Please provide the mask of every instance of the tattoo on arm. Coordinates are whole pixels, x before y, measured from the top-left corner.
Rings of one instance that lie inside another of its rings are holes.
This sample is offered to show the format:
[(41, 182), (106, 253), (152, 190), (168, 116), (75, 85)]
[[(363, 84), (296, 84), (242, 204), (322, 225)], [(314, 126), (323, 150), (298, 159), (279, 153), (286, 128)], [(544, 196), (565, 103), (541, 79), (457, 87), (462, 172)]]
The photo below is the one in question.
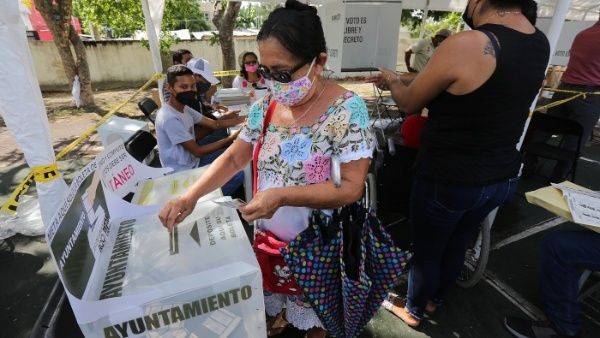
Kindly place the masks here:
[(488, 42), (484, 48), (483, 54), (486, 55), (490, 55), (495, 58), (496, 56), (496, 54), (493, 46), (491, 42)]

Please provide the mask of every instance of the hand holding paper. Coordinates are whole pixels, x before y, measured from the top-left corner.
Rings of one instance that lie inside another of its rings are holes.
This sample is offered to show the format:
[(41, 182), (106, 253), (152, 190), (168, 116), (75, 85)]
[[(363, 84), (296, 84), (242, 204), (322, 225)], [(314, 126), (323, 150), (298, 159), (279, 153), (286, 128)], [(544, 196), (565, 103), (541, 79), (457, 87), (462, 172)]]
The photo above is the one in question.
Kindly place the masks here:
[(170, 232), (176, 224), (181, 223), (194, 209), (196, 201), (192, 201), (182, 196), (169, 201), (165, 205), (161, 210), (159, 214), (159, 218), (162, 223), (167, 229)]

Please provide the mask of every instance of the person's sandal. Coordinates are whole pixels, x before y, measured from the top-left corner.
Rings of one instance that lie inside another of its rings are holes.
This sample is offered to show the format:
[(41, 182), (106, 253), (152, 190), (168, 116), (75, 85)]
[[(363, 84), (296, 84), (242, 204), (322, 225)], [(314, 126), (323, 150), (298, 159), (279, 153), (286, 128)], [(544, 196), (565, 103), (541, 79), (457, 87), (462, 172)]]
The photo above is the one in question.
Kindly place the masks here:
[(425, 308), (425, 312), (429, 315), (433, 315), (437, 309), (438, 306), (439, 305), (432, 301), (428, 301)]
[(285, 318), (285, 310), (283, 310), (273, 318), (267, 321), (267, 336), (270, 337), (276, 336), (282, 333), (286, 328), (289, 324), (289, 323)]
[[(405, 307), (405, 300), (397, 294), (393, 292), (389, 292), (387, 298), (387, 300), (397, 307)], [(425, 312), (429, 315), (433, 315), (437, 309), (438, 306), (439, 305), (432, 301), (428, 301), (425, 308)]]
[(388, 300), (385, 300), (382, 304), (383, 307), (390, 312), (399, 318), (410, 327), (416, 327), (420, 325), (420, 320), (416, 318), (411, 314), (409, 312), (405, 307), (398, 307)]

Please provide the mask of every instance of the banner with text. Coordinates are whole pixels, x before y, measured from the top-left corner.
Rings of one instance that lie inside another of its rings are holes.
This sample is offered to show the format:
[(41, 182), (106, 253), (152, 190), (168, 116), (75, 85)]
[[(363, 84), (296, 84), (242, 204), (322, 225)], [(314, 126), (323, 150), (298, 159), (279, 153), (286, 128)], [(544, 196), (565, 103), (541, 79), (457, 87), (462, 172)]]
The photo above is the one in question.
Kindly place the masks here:
[[(111, 189), (119, 190), (122, 186), (110, 185), (116, 175), (123, 174), (123, 187), (136, 177), (137, 164), (127, 162), (118, 146), (106, 150), (80, 172), (74, 179), (67, 197), (53, 218), (46, 234), (52, 256), (79, 325), (86, 337), (251, 337), (264, 338), (266, 334), (261, 274), (250, 244), (236, 211), (209, 201), (199, 202), (193, 213), (169, 234), (157, 217), (156, 209), (123, 202)], [(113, 199), (128, 206), (115, 212)]]
[[(569, 63), (570, 51), (572, 43), (576, 35), (583, 30), (592, 26), (596, 22), (590, 21), (566, 21), (563, 26), (556, 46), (555, 51), (550, 60), (550, 65), (565, 66)], [(538, 29), (547, 34), (552, 18), (538, 18), (536, 25)]]

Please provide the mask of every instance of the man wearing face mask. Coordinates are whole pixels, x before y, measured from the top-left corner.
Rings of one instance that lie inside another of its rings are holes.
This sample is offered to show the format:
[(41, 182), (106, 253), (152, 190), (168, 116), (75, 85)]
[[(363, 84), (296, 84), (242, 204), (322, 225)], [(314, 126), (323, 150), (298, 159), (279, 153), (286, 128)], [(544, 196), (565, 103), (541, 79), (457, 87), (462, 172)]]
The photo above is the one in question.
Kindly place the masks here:
[(216, 91), (216, 85), (220, 82), (213, 74), (213, 68), (208, 62), (208, 61), (202, 58), (194, 58), (188, 61), (187, 66), (194, 74), (194, 78), (196, 82), (196, 88), (200, 105), (203, 113), (207, 113), (207, 110), (212, 110), (211, 101), (212, 97)]
[[(237, 133), (212, 143), (198, 146), (194, 126), (200, 125), (214, 130), (233, 126), (243, 122), (245, 118), (239, 117), (223, 120), (214, 120), (204, 117), (199, 113), (188, 106), (197, 101), (196, 82), (190, 69), (182, 65), (174, 65), (167, 70), (167, 89), (171, 94), (169, 101), (159, 110), (156, 120), (156, 126), (160, 160), (164, 167), (170, 167), (177, 171), (190, 169), (209, 164), (237, 137)], [(241, 184), (243, 177), (241, 171), (229, 182), (223, 186), (223, 194), (230, 195)]]

